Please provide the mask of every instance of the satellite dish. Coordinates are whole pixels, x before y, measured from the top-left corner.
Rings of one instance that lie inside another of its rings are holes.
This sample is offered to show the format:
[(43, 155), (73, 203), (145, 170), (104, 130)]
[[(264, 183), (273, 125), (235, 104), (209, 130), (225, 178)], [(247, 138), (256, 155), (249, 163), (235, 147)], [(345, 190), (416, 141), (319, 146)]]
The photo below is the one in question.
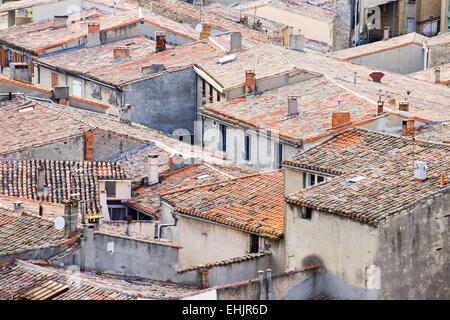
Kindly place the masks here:
[(195, 29), (199, 34), (202, 30), (202, 25), (201, 24), (197, 24), (195, 28)]
[(63, 217), (61, 216), (60, 216), (56, 218), (54, 223), (54, 227), (58, 230), (62, 230), (64, 228), (65, 222)]

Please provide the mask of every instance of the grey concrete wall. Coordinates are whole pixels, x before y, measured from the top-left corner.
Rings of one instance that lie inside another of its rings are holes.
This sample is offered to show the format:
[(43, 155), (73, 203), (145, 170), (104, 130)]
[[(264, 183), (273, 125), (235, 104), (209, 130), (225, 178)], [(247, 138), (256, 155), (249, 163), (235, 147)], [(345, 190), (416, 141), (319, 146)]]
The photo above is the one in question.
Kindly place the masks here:
[(333, 50), (339, 50), (344, 49), (349, 47), (349, 43), (351, 22), (351, 17), (352, 13), (351, 8), (351, 0), (342, 0), (338, 1), (330, 1), (321, 6), (325, 8), (330, 8), (334, 10), (337, 14), (333, 24)]
[(441, 65), (442, 64), (450, 63), (450, 43), (443, 43), (445, 44), (436, 45), (431, 47), (429, 53), (429, 62), (428, 67), (430, 68)]
[(185, 129), (193, 134), (194, 130), (194, 122), (196, 119), (196, 73), (190, 68), (170, 73), (165, 73), (157, 77), (141, 81), (128, 84), (125, 89), (125, 103), (131, 105), (131, 121), (140, 123), (154, 129), (163, 131), (166, 134), (170, 134), (177, 129)]
[(69, 248), (75, 244), (73, 244), (63, 247), (57, 246), (46, 248), (39, 249), (39, 248), (26, 251), (18, 253), (7, 255), (0, 255), (0, 265), (7, 262), (12, 262), (16, 258), (22, 260), (30, 260), (45, 261), (63, 252)]
[(0, 93), (6, 93), (10, 92), (15, 93), (23, 93), (30, 96), (46, 99), (50, 99), (52, 95), (49, 93), (44, 92), (36, 90), (34, 90), (28, 87), (20, 86), (10, 83), (2, 81), (0, 81)]
[(348, 61), (396, 73), (401, 74), (407, 74), (423, 70), (423, 50), (421, 46), (414, 44), (409, 45), (368, 55), (353, 59), (348, 60)]
[(31, 147), (21, 151), (14, 152), (7, 154), (0, 154), (0, 158), (13, 159), (38, 159), (61, 160), (84, 160), (84, 135), (82, 134), (76, 137), (59, 142), (53, 143), (38, 147)]
[(149, 23), (145, 22), (143, 24), (139, 24), (139, 28), (138, 29), (140, 34), (147, 38), (152, 39), (150, 40), (155, 40), (155, 32), (157, 31), (161, 31), (166, 32), (166, 43), (169, 45), (176, 45), (174, 46), (187, 44), (193, 42), (193, 41), (182, 36), (168, 31), (164, 29)]
[[(178, 251), (177, 247), (148, 242), (140, 241), (129, 238), (125, 238), (94, 232), (93, 229), (88, 229), (86, 241), (82, 241), (82, 245), (85, 249), (82, 261), (84, 268), (92, 269), (104, 273), (132, 276), (164, 281), (171, 281), (175, 279), (177, 275)], [(114, 243), (114, 252), (107, 252), (108, 243)]]
[(450, 193), (448, 187), (446, 192), (429, 198), (405, 214), (401, 214), (382, 223), (379, 227), (379, 250), (376, 257), (381, 273), (381, 299), (450, 299), (450, 270), (448, 266), (449, 258), (449, 236)]
[[(115, 41), (132, 37), (139, 35), (139, 23), (134, 23), (126, 25), (125, 25), (119, 28), (115, 28), (110, 30), (104, 31), (100, 31), (100, 40), (101, 44), (109, 43)], [(100, 28), (102, 28), (102, 25), (100, 25)]]
[(93, 161), (101, 161), (116, 157), (123, 153), (137, 148), (146, 144), (141, 141), (133, 139), (109, 132), (100, 130), (94, 131), (93, 144)]

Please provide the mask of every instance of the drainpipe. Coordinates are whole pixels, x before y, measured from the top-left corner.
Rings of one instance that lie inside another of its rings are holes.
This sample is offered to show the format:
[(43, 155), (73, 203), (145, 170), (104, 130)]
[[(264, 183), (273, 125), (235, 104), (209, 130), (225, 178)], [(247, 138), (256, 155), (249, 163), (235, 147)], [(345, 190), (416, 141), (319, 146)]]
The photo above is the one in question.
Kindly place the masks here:
[(428, 67), (428, 54), (429, 48), (427, 46), (427, 41), (425, 40), (423, 41), (424, 57), (424, 61), (423, 68), (425, 71)]
[(263, 300), (263, 277), (264, 271), (262, 270), (258, 270), (259, 286), (259, 300)]
[(158, 230), (157, 228), (157, 234), (155, 234), (155, 238), (157, 238), (159, 239), (161, 235), (161, 229), (166, 227), (175, 226), (176, 226), (177, 222), (177, 217), (174, 215), (172, 215), (174, 219), (174, 222), (172, 223), (165, 224), (161, 224), (157, 226)]
[(267, 296), (266, 300), (272, 300), (272, 280), (271, 269), (269, 268), (270, 269), (266, 269), (267, 277)]

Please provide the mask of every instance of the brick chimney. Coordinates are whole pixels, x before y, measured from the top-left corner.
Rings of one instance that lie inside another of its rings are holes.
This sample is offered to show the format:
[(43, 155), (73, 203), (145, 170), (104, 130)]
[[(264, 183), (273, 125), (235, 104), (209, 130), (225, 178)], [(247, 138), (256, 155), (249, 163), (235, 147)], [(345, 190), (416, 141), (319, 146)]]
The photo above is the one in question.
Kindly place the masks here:
[(166, 34), (165, 32), (157, 31), (155, 33), (155, 42), (156, 44), (155, 51), (158, 52), (162, 51), (166, 49)]
[(407, 119), (409, 120), (403, 120), (402, 123), (402, 135), (404, 136), (408, 136), (413, 137), (414, 135), (414, 130), (415, 120), (411, 119)]
[(402, 101), (400, 102), (399, 103), (399, 111), (402, 111), (409, 112), (409, 102), (407, 101)]
[(436, 68), (434, 71), (434, 83), (439, 84), (441, 82), (440, 77), (440, 72), (441, 74), (440, 68)]
[(207, 24), (202, 24), (202, 29), (200, 33), (199, 40), (201, 40), (209, 38), (211, 34), (211, 25)]
[(53, 26), (52, 29), (56, 29), (63, 28), (67, 26), (68, 19), (68, 15), (56, 15), (58, 16), (54, 16), (53, 22)]
[(384, 73), (382, 72), (376, 71), (369, 74), (369, 75), (372, 79), (374, 82), (381, 83), (381, 79), (384, 77)]
[(93, 133), (92, 131), (88, 131), (84, 133), (85, 147), (85, 160), (90, 161), (94, 160), (93, 159)]
[(349, 124), (350, 122), (350, 113), (348, 112), (342, 112), (341, 109), (340, 102), (338, 99), (338, 104), (337, 111), (332, 113), (332, 128), (336, 128), (346, 124)]
[(296, 96), (288, 96), (288, 111), (287, 116), (291, 116), (298, 115), (298, 97)]
[(384, 112), (384, 100), (383, 102), (380, 98), (377, 102), (377, 116), (383, 114)]
[(125, 46), (118, 46), (113, 49), (113, 57), (114, 61), (115, 61), (126, 58), (130, 56), (129, 47)]
[(427, 180), (427, 163), (422, 161), (414, 161), (414, 181), (419, 182), (423, 182)]
[(159, 183), (159, 161), (158, 163), (159, 154), (148, 154), (148, 162), (147, 181), (147, 185), (150, 186)]
[(96, 21), (89, 21), (88, 24), (88, 32), (86, 42), (86, 47), (89, 48), (96, 46), (101, 44), (100, 37), (100, 22)]
[(252, 95), (254, 95), (256, 90), (256, 85), (255, 72), (251, 70), (246, 70), (245, 75), (245, 95), (246, 97)]

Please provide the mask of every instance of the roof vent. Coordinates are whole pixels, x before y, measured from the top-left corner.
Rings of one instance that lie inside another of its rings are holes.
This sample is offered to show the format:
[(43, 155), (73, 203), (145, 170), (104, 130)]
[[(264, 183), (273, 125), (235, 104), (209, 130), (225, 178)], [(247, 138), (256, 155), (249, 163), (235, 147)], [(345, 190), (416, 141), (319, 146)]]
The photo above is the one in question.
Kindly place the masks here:
[(384, 27), (383, 40), (389, 40), (389, 36), (390, 28), (388, 27)]
[(230, 54), (232, 55), (229, 55), (219, 58), (219, 64), (225, 64), (233, 61), (237, 59), (236, 58), (234, 54)]
[(291, 116), (298, 115), (298, 97), (296, 96), (289, 96), (288, 99), (288, 114), (286, 115)]
[(365, 179), (367, 178), (364, 176), (357, 176), (352, 178), (351, 178), (347, 181), (350, 183), (356, 183)]
[(377, 116), (378, 116), (384, 113), (384, 102), (385, 101), (381, 100), (381, 96), (380, 98), (377, 102)]

